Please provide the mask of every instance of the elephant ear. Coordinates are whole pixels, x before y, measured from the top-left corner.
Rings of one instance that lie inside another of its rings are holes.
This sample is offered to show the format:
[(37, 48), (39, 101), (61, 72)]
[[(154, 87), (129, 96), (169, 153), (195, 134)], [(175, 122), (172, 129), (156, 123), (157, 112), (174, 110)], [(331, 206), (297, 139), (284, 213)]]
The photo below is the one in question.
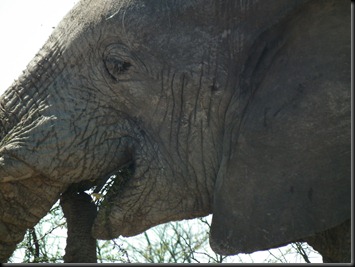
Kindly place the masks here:
[[(302, 15), (288, 24), (282, 23), (283, 33), (277, 29), (264, 33), (265, 48), (257, 48), (264, 42), (256, 42), (256, 46), (248, 53), (251, 57), (244, 66), (246, 71), (244, 77), (245, 83), (240, 85), (241, 90), (236, 103), (245, 103), (243, 110), (230, 110), (226, 117), (225, 140), (224, 152), (215, 187), (210, 242), (212, 248), (215, 252), (226, 255), (241, 253), (248, 253), (280, 246), (318, 233), (342, 223), (351, 217), (351, 132), (350, 59), (350, 41), (348, 33), (350, 19), (347, 5), (335, 5), (330, 2), (319, 13), (319, 6), (311, 2), (309, 10), (298, 12)], [(289, 38), (284, 39), (275, 53), (272, 48), (276, 46), (267, 37), (288, 34)], [(334, 35), (324, 34), (331, 28)], [(239, 115), (240, 121), (235, 123)], [(315, 14), (321, 14), (318, 19)]]
[[(315, 118), (321, 114), (311, 114), (306, 112), (303, 116), (281, 119), (265, 126), (264, 108), (258, 109), (254, 107), (249, 112), (252, 116), (243, 125), (234, 151), (223, 159), (221, 169), (217, 179), (214, 195), (213, 214), (210, 241), (212, 249), (218, 253), (226, 255), (241, 253), (249, 253), (274, 247), (278, 247), (336, 226), (351, 217), (351, 175), (350, 120), (339, 128), (327, 128), (333, 125), (337, 125), (336, 120), (345, 120), (340, 117), (332, 119), (323, 115), (324, 128), (321, 123), (317, 126), (306, 128), (310, 125), (316, 125)], [(327, 125), (327, 119), (331, 125)]]
[[(274, 153), (261, 149), (257, 149), (249, 144), (245, 143), (240, 145), (240, 151), (234, 160), (228, 165), (226, 173), (218, 178), (218, 185), (215, 191), (210, 241), (212, 247), (215, 252), (226, 255), (241, 253), (248, 253), (280, 246), (314, 234), (335, 226), (350, 217), (350, 163), (348, 167), (349, 173), (336, 172), (339, 163), (333, 163), (327, 160), (316, 161), (317, 155), (312, 155), (311, 151), (305, 155), (296, 157), (296, 151), (278, 154), (277, 148)], [(252, 158), (254, 156), (260, 159), (259, 163), (255, 162)], [(349, 158), (340, 158), (346, 162), (350, 162)]]
[[(283, 245), (331, 228), (351, 217), (351, 143), (350, 92), (346, 87), (336, 91), (337, 82), (328, 81), (320, 85), (321, 90), (315, 85), (305, 84), (305, 88), (298, 90), (290, 84), (285, 85), (286, 91), (276, 87), (261, 88), (249, 103), (237, 134), (227, 136), (227, 140), (236, 140), (228, 145), (233, 148), (223, 156), (215, 187), (210, 242), (213, 250), (218, 253), (228, 255), (240, 253), (249, 253)], [(333, 110), (335, 102), (338, 108)]]

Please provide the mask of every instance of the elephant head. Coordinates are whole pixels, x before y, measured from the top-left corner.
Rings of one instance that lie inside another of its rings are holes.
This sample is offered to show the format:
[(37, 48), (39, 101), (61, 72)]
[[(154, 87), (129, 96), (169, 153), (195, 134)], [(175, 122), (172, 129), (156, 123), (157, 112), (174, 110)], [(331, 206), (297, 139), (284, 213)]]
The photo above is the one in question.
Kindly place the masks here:
[[(306, 237), (333, 227), (350, 218), (350, 12), (345, 2), (331, 1), (142, 1), (98, 1), (82, 0), (62, 21), (19, 79), (0, 98), (0, 256), (6, 259), (23, 236), (26, 229), (35, 225), (68, 187), (76, 185), (78, 192), (91, 188), (100, 190), (110, 177), (115, 177), (98, 211), (92, 231), (94, 237), (101, 239), (136, 235), (155, 225), (173, 220), (193, 218), (213, 213), (211, 232), (211, 247), (220, 254), (233, 254), (271, 248)], [(116, 174), (123, 170), (128, 170), (124, 180)]]

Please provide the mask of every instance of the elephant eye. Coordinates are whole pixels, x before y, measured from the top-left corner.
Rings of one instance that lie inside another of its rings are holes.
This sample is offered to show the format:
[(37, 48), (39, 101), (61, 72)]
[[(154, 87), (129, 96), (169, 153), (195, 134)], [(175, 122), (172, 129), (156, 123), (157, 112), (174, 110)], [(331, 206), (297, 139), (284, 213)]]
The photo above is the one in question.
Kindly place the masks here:
[(125, 74), (131, 66), (132, 66), (130, 62), (122, 60), (122, 59), (114, 57), (109, 57), (104, 61), (106, 70), (111, 77), (112, 78), (116, 81), (119, 81), (123, 74)]

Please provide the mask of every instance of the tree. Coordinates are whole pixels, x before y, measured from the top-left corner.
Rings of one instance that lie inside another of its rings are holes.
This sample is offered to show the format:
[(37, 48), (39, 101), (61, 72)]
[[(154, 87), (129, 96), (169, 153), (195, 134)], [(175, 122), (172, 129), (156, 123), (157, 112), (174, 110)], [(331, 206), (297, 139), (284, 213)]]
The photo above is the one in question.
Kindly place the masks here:
[(16, 250), (8, 262), (35, 263), (63, 263), (62, 257), (64, 253), (63, 244), (65, 244), (66, 238), (65, 232), (66, 224), (61, 208), (58, 201), (49, 212), (35, 227), (28, 229), (22, 242), (19, 243)]

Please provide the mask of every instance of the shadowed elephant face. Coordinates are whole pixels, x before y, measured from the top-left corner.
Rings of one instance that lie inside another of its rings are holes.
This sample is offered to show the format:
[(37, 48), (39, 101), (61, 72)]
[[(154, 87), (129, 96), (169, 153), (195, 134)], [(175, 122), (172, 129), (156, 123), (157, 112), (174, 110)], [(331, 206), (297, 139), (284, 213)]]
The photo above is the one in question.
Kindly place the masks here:
[[(213, 182), (216, 176), (221, 149), (219, 145), (222, 129), (215, 126), (224, 110), (221, 79), (225, 77), (225, 71), (216, 65), (216, 40), (211, 39), (204, 24), (198, 29), (189, 13), (193, 9), (188, 2), (173, 11), (153, 3), (138, 2), (88, 3), (84, 1), (68, 14), (33, 61), (29, 65), (23, 76), (10, 87), (1, 100), (1, 123), (0, 174), (2, 185), (2, 203), (13, 201), (20, 203), (19, 197), (30, 193), (33, 197), (27, 206), (34, 213), (24, 226), (29, 227), (41, 218), (62, 192), (71, 184), (77, 184), (78, 190), (92, 189), (99, 193), (104, 188), (107, 193), (100, 207), (93, 233), (100, 238), (110, 238), (120, 235), (134, 235), (152, 226), (167, 221), (206, 215), (211, 212), (211, 202)], [(16, 215), (8, 210), (9, 220)], [(114, 173), (116, 178), (107, 181)], [(125, 177), (118, 175), (124, 171)]]

